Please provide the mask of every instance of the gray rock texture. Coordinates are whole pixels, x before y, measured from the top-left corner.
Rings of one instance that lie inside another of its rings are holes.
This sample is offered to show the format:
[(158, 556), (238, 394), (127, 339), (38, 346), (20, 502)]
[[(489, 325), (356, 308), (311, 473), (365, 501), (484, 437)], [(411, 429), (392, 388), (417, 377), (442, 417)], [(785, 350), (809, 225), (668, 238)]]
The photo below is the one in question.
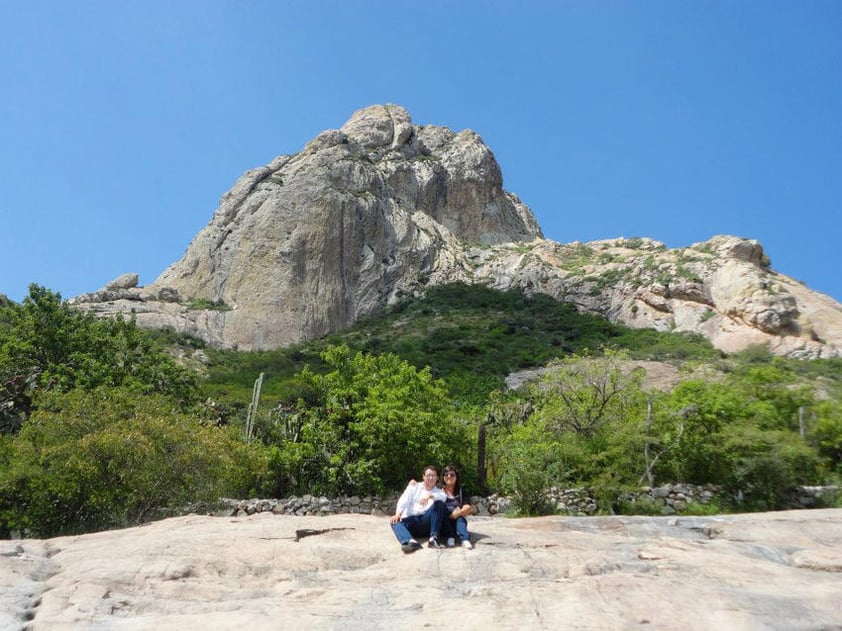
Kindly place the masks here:
[(247, 517), (184, 516), (127, 529), (56, 539), (0, 541), (0, 627), (7, 629), (104, 629), (115, 630), (250, 629), (407, 629), (411, 628), (530, 629), (786, 630), (840, 629), (842, 622), (842, 509), (825, 509), (707, 517), (609, 517), (473, 518), (469, 521), (476, 549), (423, 550), (404, 556), (384, 516), (356, 515), (297, 517), (260, 513)]
[(356, 112), (340, 129), (321, 132), (297, 154), (277, 157), (271, 164), (246, 173), (223, 198), (211, 221), (193, 240), (184, 255), (147, 287), (137, 287), (136, 275), (123, 275), (102, 289), (70, 301), (101, 315), (134, 313), (140, 326), (167, 327), (203, 338), (213, 345), (244, 350), (276, 348), (334, 332), (431, 285), (458, 281), (544, 293), (629, 326), (701, 333), (726, 352), (762, 343), (779, 355), (808, 358), (842, 356), (842, 305), (773, 270), (759, 242), (721, 235), (685, 248), (668, 249), (652, 239), (640, 238), (566, 244), (545, 240), (531, 211), (514, 195), (504, 190), (501, 170), (492, 153), (475, 132), (413, 124), (405, 108), (375, 105)]

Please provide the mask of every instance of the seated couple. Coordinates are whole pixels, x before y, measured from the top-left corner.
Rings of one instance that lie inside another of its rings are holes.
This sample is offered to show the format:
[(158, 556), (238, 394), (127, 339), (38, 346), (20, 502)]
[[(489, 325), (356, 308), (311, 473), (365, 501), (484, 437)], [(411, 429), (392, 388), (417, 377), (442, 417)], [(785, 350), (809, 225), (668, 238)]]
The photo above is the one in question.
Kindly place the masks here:
[(437, 486), (439, 476), (436, 468), (428, 465), (424, 470), (422, 483), (411, 481), (397, 502), (395, 514), (390, 518), (391, 527), (405, 553), (411, 553), (422, 547), (416, 538), (428, 537), (428, 548), (443, 548), (440, 538), (446, 542), (446, 547), (454, 547), (457, 535), (463, 548), (470, 550), (472, 546), (467, 528), (466, 516), (472, 512), (470, 497), (462, 488), (457, 469), (451, 465), (444, 468), (442, 489)]

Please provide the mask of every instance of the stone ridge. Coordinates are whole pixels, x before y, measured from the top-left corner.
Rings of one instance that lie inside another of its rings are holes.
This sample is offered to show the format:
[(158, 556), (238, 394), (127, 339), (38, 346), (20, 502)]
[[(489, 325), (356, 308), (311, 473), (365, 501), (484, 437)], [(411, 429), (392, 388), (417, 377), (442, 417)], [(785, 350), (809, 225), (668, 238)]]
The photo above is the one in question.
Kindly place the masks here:
[(355, 112), (340, 129), (321, 132), (297, 154), (278, 157), (268, 165), (249, 171), (225, 194), (209, 224), (197, 234), (184, 255), (147, 287), (137, 287), (137, 275), (123, 275), (99, 291), (74, 298), (71, 302), (102, 316), (132, 312), (141, 326), (166, 327), (201, 338), (213, 346), (251, 350), (276, 348), (335, 332), (406, 297), (421, 294), (427, 286), (458, 281), (548, 294), (586, 311), (632, 327), (697, 332), (728, 353), (761, 343), (778, 355), (803, 358), (842, 356), (842, 305), (773, 270), (759, 242), (721, 235), (685, 248), (668, 249), (653, 239), (639, 238), (564, 244), (544, 239), (533, 213), (513, 194), (504, 190), (502, 172), (491, 151), (474, 131), (454, 132), (444, 127), (413, 124), (404, 107), (378, 104)]
[(576, 305), (579, 309), (636, 328), (699, 333), (725, 352), (735, 352), (753, 345), (765, 345), (774, 354), (802, 359), (842, 357), (842, 305), (773, 269), (759, 242), (732, 236), (718, 236), (684, 248), (667, 249), (664, 244), (647, 238), (620, 239), (564, 244), (541, 239), (522, 246), (510, 245), (471, 249), (467, 256), (474, 266), (474, 280), (499, 289), (519, 288), (529, 293), (544, 293)]

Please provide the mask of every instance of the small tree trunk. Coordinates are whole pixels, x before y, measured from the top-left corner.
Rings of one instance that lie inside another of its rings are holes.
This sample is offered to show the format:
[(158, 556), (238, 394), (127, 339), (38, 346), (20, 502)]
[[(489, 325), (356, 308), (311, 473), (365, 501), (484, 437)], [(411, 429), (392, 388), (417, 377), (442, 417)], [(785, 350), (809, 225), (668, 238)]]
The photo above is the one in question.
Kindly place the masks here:
[[(645, 477), (647, 480), (649, 487), (654, 486), (654, 477), (652, 469), (654, 463), (650, 463), (650, 442), (647, 438), (644, 444)], [(652, 404), (651, 399), (647, 403), (646, 435), (648, 435), (652, 425)]]
[(483, 495), (488, 495), (486, 463), (486, 425), (483, 423), (479, 425), (478, 432), (477, 455), (478, 460), (477, 465), (477, 478), (480, 493)]

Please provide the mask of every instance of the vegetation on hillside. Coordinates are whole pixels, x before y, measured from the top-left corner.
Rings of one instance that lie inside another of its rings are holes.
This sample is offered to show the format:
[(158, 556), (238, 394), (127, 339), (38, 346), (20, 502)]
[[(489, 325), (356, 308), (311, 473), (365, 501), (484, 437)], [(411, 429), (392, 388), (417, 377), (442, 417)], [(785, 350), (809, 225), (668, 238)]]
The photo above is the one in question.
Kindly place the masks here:
[(263, 392), (268, 396), (283, 397), (295, 375), (306, 365), (318, 371), (325, 367), (320, 355), (328, 346), (345, 344), (352, 349), (371, 354), (393, 353), (420, 369), (428, 367), (434, 377), (444, 379), (456, 403), (462, 405), (483, 405), (491, 392), (503, 388), (506, 376), (515, 371), (540, 366), (557, 357), (607, 347), (626, 348), (634, 359), (673, 360), (683, 359), (712, 360), (723, 358), (701, 335), (658, 332), (650, 329), (631, 329), (592, 315), (580, 313), (571, 305), (541, 294), (529, 296), (515, 290), (502, 292), (484, 287), (458, 284), (430, 287), (423, 299), (408, 299), (383, 313), (360, 321), (348, 330), (311, 342), (273, 351), (242, 352), (205, 349), (211, 360), (205, 387), (221, 400), (247, 401), (254, 381), (261, 372), (267, 374)]
[[(842, 361), (784, 361), (756, 348), (726, 358), (699, 336), (626, 329), (548, 298), (460, 285), (431, 288), (423, 299), (408, 300), (339, 334), (277, 351), (247, 353), (209, 349), (196, 340), (163, 332), (146, 332), (127, 320), (97, 320), (67, 306), (58, 295), (34, 284), (23, 303), (0, 303), (0, 535), (23, 531), (35, 537), (71, 533), (138, 523), (163, 508), (226, 495), (363, 494), (397, 490), (426, 464), (459, 463), (472, 487), (510, 493), (522, 513), (550, 512), (544, 491), (549, 487), (586, 486), (595, 491), (604, 512), (625, 508), (616, 499), (628, 488), (669, 482), (714, 483), (724, 489), (719, 508), (744, 510), (781, 507), (792, 485), (831, 483), (842, 476)], [(670, 391), (647, 391), (632, 359), (667, 360), (684, 370), (681, 382)], [(517, 391), (506, 390), (504, 380), (512, 371), (545, 366), (541, 377)], [(262, 372), (265, 378), (258, 406), (251, 408), (253, 386)]]

